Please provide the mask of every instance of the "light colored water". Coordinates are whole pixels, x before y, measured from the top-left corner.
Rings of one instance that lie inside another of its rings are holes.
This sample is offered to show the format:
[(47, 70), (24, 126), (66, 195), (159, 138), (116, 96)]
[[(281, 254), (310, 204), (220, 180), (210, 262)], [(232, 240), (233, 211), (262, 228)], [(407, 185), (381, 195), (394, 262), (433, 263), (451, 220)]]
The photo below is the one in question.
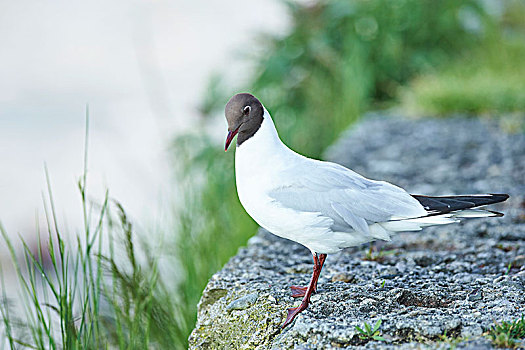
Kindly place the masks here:
[(157, 1), (135, 0), (73, 2), (64, 0), (49, 2), (20, 0), (0, 2), (0, 219), (11, 235), (21, 233), (30, 239), (34, 235), (35, 213), (41, 207), (41, 193), (45, 188), (43, 164), (48, 163), (60, 221), (70, 227), (79, 227), (81, 210), (76, 183), (82, 172), (82, 164), (85, 106), (89, 103), (91, 118), (89, 184), (93, 197), (101, 198), (107, 186), (112, 196), (122, 202), (133, 217), (143, 222), (152, 223), (169, 196), (170, 170), (167, 151), (168, 142), (173, 135), (190, 127), (198, 116), (197, 107), (211, 73), (217, 71), (228, 72), (232, 81), (246, 77), (246, 65), (238, 65), (237, 54), (251, 49), (253, 36), (260, 32), (280, 33), (287, 27), (287, 19), (283, 5), (275, 0), (248, 2), (240, 0), (206, 1)]

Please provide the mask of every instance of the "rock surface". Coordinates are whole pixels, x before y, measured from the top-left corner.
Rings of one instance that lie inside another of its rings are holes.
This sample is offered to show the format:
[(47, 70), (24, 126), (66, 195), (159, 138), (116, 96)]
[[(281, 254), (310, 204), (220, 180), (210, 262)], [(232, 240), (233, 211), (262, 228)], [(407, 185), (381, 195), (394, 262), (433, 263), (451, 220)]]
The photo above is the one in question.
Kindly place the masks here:
[[(290, 285), (307, 285), (311, 274), (312, 264), (310, 251), (298, 244), (282, 239), (262, 230), (217, 273), (210, 279), (199, 304), (197, 325), (190, 337), (190, 348), (229, 349), (322, 349), (354, 347), (372, 349), (390, 349), (449, 348), (490, 349), (492, 345), (483, 334), (497, 321), (514, 320), (525, 312), (525, 135), (502, 132), (495, 123), (471, 119), (431, 119), (412, 121), (395, 118), (379, 118), (371, 116), (347, 132), (327, 153), (327, 158), (340, 163), (370, 178), (387, 180), (415, 193), (434, 195), (503, 192), (511, 194), (509, 201), (492, 207), (506, 213), (500, 218), (466, 220), (459, 224), (427, 228), (420, 232), (399, 234), (390, 242), (373, 243), (374, 252), (370, 255), (368, 245), (348, 249), (328, 257), (310, 306), (286, 329), (279, 328), (286, 316), (286, 309), (300, 302), (291, 297)], [(380, 330), (383, 341), (361, 339), (355, 327), (374, 323), (382, 319)]]

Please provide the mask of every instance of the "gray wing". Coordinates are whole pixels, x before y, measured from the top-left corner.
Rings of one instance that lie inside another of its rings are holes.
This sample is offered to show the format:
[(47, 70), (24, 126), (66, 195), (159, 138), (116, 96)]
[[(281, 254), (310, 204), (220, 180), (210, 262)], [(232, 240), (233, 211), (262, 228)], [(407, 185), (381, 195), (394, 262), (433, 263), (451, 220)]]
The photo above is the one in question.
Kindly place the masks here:
[(370, 180), (346, 168), (334, 163), (311, 160), (311, 162), (301, 164), (299, 167), (294, 167), (282, 173), (282, 178), (292, 178), (289, 183), (273, 190), (269, 193), (270, 197), (285, 207), (300, 211), (321, 213), (334, 221), (332, 230), (338, 232), (350, 232), (354, 230), (369, 235), (369, 225), (379, 222), (386, 222), (393, 219), (421, 217), (427, 214), (419, 202), (404, 190), (387, 182)]

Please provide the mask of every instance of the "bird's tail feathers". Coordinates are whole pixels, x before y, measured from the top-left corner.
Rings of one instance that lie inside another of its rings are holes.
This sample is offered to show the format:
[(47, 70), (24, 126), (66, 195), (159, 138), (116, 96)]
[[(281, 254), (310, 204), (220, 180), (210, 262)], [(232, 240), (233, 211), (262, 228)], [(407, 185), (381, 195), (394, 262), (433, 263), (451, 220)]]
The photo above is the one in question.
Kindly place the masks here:
[(489, 210), (481, 209), (472, 209), (468, 210), (462, 210), (457, 212), (453, 212), (453, 217), (458, 218), (473, 218), (492, 217), (500, 217), (504, 216), (504, 214), (499, 212)]
[(427, 216), (423, 217), (406, 219), (394, 219), (390, 221), (381, 223), (381, 224), (386, 230), (394, 232), (407, 231), (418, 231), (425, 227), (430, 226), (437, 225), (441, 225), (454, 223), (460, 220), (453, 218), (451, 214), (442, 214), (444, 215)]
[(482, 209), (472, 209), (477, 207), (505, 201), (509, 196), (505, 194), (485, 194), (481, 195), (450, 196), (436, 197), (413, 195), (424, 207), (427, 211), (429, 215), (415, 218), (411, 218), (393, 217), (390, 221), (379, 224), (386, 230), (394, 232), (405, 231), (418, 231), (427, 226), (450, 224), (458, 222), (463, 218), (503, 217), (503, 213)]

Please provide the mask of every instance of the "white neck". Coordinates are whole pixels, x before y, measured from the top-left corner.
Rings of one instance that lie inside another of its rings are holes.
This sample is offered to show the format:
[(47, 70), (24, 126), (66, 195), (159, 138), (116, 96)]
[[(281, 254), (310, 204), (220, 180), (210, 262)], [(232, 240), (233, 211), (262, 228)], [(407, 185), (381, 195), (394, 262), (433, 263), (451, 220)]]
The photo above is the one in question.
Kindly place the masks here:
[(239, 146), (237, 146), (235, 156), (235, 168), (237, 187), (239, 197), (244, 206), (249, 205), (250, 199), (248, 195), (252, 188), (270, 188), (275, 185), (270, 174), (281, 171), (281, 170), (290, 166), (298, 155), (287, 147), (279, 138), (276, 128), (270, 115), (265, 108), (262, 122), (259, 128), (252, 137), (246, 140)]
[(258, 153), (263, 153), (275, 151), (277, 149), (287, 148), (280, 139), (273, 121), (268, 111), (264, 108), (263, 120), (260, 127), (252, 137), (244, 141), (241, 145), (237, 145), (236, 153), (242, 152), (243, 153), (247, 152), (251, 153), (255, 151)]

